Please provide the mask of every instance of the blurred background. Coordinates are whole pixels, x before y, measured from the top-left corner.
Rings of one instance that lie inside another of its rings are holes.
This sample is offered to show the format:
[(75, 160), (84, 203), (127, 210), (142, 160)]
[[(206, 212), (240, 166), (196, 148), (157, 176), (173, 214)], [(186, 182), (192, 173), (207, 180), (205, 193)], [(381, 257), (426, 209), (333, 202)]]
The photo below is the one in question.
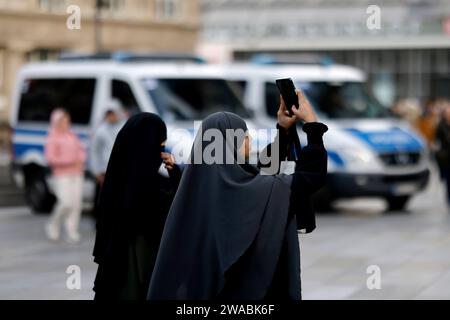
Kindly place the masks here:
[[(303, 89), (321, 118), (331, 128), (325, 139), (329, 157), (329, 184), (317, 195), (318, 227), (312, 234), (299, 236), (302, 253), (302, 278), (304, 299), (450, 299), (450, 225), (448, 185), (450, 181), (450, 2), (445, 0), (394, 0), (378, 1), (320, 0), (0, 0), (0, 299), (90, 299), (96, 268), (91, 256), (96, 225), (90, 213), (95, 193), (94, 177), (88, 162), (84, 190), (85, 210), (81, 224), (82, 241), (77, 245), (46, 240), (44, 225), (54, 204), (50, 172), (42, 151), (51, 111), (62, 104), (71, 113), (74, 129), (88, 149), (93, 135), (114, 99), (126, 115), (141, 111), (158, 112), (171, 128), (192, 128), (193, 122), (219, 109), (233, 111), (246, 117), (250, 128), (273, 128), (279, 95), (274, 82), (276, 78), (291, 77), (299, 88)], [(67, 268), (72, 265), (80, 266), (82, 287), (72, 290), (67, 287)], [(371, 277), (379, 277), (380, 286), (373, 289)]]

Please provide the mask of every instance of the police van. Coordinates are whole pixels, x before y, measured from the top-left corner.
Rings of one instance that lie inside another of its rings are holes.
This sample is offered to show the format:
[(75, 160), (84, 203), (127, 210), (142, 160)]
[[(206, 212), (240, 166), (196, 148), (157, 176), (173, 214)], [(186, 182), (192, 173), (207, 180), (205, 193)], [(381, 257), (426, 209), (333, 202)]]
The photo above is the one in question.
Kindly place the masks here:
[[(175, 128), (187, 128), (192, 134), (181, 144), (187, 154), (190, 150), (192, 141), (194, 121), (202, 119), (212, 112), (223, 110), (233, 112), (247, 118), (248, 113), (235, 92), (216, 67), (210, 66), (192, 58), (187, 61), (173, 57), (152, 58), (138, 57), (127, 59), (110, 57), (100, 59), (69, 57), (60, 61), (28, 64), (23, 67), (18, 74), (16, 88), (14, 94), (10, 122), (12, 129), (12, 169), (14, 179), (18, 185), (24, 188), (27, 201), (34, 212), (49, 212), (54, 204), (50, 172), (43, 151), (49, 125), (50, 114), (55, 107), (62, 107), (68, 110), (72, 119), (72, 129), (81, 138), (87, 149), (93, 131), (103, 119), (107, 102), (116, 98), (129, 115), (143, 111), (157, 113), (167, 122), (169, 135)], [(84, 199), (86, 206), (92, 205), (94, 193), (94, 180), (87, 165)], [(168, 145), (179, 142), (180, 138), (168, 135)]]
[[(323, 140), (328, 151), (328, 183), (317, 196), (316, 203), (320, 209), (329, 209), (333, 201), (338, 199), (366, 196), (381, 197), (386, 199), (389, 210), (403, 210), (409, 199), (426, 186), (429, 178), (429, 170), (428, 151), (423, 140), (406, 122), (392, 116), (365, 88), (366, 76), (362, 71), (352, 67), (324, 62), (300, 64), (272, 63), (261, 63), (231, 64), (223, 67), (227, 78), (239, 86), (241, 98), (254, 115), (256, 121), (263, 126), (273, 126), (279, 104), (279, 93), (274, 79), (283, 78), (292, 78), (298, 88), (302, 89), (315, 109), (320, 119), (330, 127)], [(307, 143), (303, 131), (299, 130), (302, 143)]]

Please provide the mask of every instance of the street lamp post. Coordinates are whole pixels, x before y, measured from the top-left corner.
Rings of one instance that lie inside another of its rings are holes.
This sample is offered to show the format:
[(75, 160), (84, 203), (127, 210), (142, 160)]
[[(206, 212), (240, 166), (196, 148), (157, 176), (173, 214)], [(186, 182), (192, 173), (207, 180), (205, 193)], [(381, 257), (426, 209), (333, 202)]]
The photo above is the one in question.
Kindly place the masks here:
[(99, 53), (103, 50), (102, 46), (101, 27), (101, 22), (102, 24), (101, 17), (101, 10), (107, 6), (107, 1), (103, 0), (96, 0), (95, 5), (94, 29), (95, 45), (95, 49), (96, 53)]

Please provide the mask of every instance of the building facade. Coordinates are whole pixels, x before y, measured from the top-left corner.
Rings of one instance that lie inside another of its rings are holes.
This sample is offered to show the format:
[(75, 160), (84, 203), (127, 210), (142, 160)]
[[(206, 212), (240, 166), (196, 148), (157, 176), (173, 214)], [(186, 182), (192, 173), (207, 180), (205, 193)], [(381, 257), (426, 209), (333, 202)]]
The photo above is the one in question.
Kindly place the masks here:
[(446, 0), (253, 0), (202, 0), (203, 21), (201, 39), (205, 46), (215, 48), (227, 48), (235, 59), (247, 59), (256, 53), (264, 53), (297, 57), (304, 55), (325, 55), (337, 62), (356, 66), (367, 72), (373, 90), (380, 100), (388, 107), (398, 98), (412, 97), (422, 100), (435, 96), (450, 96), (450, 16), (450, 1)]
[[(108, 51), (121, 50), (141, 52), (181, 52), (194, 53), (199, 27), (199, 8), (197, 0), (37, 0), (0, 0), (0, 123), (5, 124), (8, 118), (10, 101), (16, 74), (21, 65), (29, 61), (54, 59), (61, 52), (93, 53), (97, 50)], [(97, 10), (98, 4), (101, 9)]]

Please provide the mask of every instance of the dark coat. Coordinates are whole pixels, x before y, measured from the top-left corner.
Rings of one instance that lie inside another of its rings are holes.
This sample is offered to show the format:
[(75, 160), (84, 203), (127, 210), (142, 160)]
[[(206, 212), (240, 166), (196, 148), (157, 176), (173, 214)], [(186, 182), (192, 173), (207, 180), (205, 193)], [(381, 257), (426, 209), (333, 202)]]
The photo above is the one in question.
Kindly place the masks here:
[(143, 113), (131, 117), (118, 134), (112, 151), (99, 201), (100, 215), (97, 222), (97, 230), (94, 251), (94, 261), (99, 265), (95, 281), (94, 290), (96, 294), (95, 299), (145, 299), (167, 214), (177, 187), (181, 174), (178, 166), (170, 171), (170, 179), (164, 177), (157, 173), (162, 162), (161, 158), (162, 144), (166, 139), (166, 127), (163, 121), (156, 115), (148, 113)]
[[(313, 217), (303, 217), (300, 211), (306, 207), (301, 199), (307, 198), (324, 183), (326, 172), (326, 152), (320, 139), (326, 127), (318, 123), (305, 127), (304, 131), (316, 133), (311, 144), (305, 148), (294, 175), (261, 175), (257, 168), (239, 161), (235, 146), (224, 142), (224, 153), (229, 150), (234, 156), (234, 162), (230, 164), (190, 164), (186, 166), (179, 188), (168, 216), (150, 285), (148, 299), (155, 300), (262, 299), (274, 297), (283, 292), (278, 298), (297, 300), (301, 298), (299, 259), (299, 247), (297, 235), (297, 224), (308, 233), (316, 227)], [(221, 112), (212, 115), (204, 120), (194, 143), (192, 154), (203, 151), (210, 145), (201, 138), (207, 129), (218, 129), (222, 134), (220, 139), (224, 139), (227, 129), (247, 131), (246, 123), (235, 114)]]
[(436, 159), (438, 163), (441, 168), (446, 170), (450, 168), (450, 124), (445, 121), (446, 120), (441, 120), (437, 127), (436, 132), (436, 139), (439, 144), (439, 148), (436, 152)]

